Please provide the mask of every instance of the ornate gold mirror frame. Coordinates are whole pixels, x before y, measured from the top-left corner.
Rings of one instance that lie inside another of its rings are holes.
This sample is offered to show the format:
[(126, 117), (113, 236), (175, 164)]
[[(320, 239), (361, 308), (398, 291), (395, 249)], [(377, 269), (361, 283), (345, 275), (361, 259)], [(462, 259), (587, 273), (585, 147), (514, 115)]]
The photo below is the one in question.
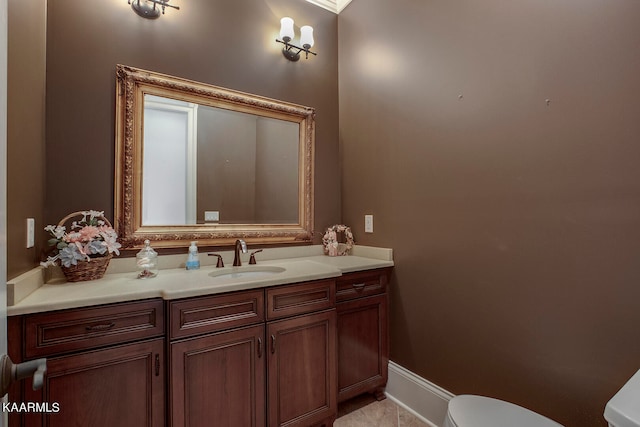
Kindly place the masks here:
[[(118, 64), (116, 71), (116, 136), (115, 159), (115, 226), (123, 248), (139, 248), (147, 238), (155, 247), (187, 247), (190, 241), (196, 240), (202, 246), (217, 246), (233, 244), (239, 238), (254, 244), (280, 244), (312, 240), (314, 199), (313, 190), (314, 140), (315, 130), (315, 110), (311, 108), (162, 74)], [(298, 219), (296, 223), (197, 224), (183, 225), (143, 225), (142, 216), (143, 184), (142, 180), (144, 128), (144, 100), (146, 94), (291, 122), (299, 124), (298, 169)]]

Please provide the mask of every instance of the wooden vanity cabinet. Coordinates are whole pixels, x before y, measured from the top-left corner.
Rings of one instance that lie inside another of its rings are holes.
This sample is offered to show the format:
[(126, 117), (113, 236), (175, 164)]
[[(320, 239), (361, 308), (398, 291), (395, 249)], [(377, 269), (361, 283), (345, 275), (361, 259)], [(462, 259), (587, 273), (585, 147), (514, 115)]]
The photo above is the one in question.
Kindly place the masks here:
[(385, 398), (384, 391), (388, 377), (389, 340), (388, 333), (388, 296), (387, 289), (390, 270), (386, 268), (361, 272), (345, 274), (337, 280), (337, 323), (338, 345), (338, 401), (341, 402), (363, 393), (373, 393), (379, 401)]
[(163, 426), (165, 422), (164, 307), (161, 299), (115, 304), (79, 309), (63, 310), (9, 318), (13, 329), (20, 330), (23, 340), (13, 341), (13, 354), (21, 354), (20, 361), (43, 357), (47, 357), (47, 372), (43, 388), (34, 392), (29, 381), (21, 382), (21, 387), (13, 392), (11, 401), (48, 403), (49, 412), (9, 413), (11, 426), (37, 427), (41, 426), (64, 427), (75, 425), (150, 427)]
[(154, 299), (16, 316), (8, 318), (9, 354), (16, 363), (42, 357), (49, 361), (43, 389), (34, 392), (26, 380), (10, 390), (10, 402), (57, 402), (60, 411), (45, 413), (9, 413), (9, 427), (72, 426), (149, 426), (290, 427), (331, 426), (337, 415), (337, 403), (361, 393), (372, 392), (381, 397), (387, 378), (388, 347), (387, 288), (389, 268), (343, 275), (339, 278), (166, 301)]
[(282, 426), (331, 426), (337, 415), (337, 391), (335, 285), (335, 280), (324, 280), (308, 283), (267, 289), (267, 331), (268, 351), (267, 355), (268, 375), (268, 423), (269, 427)]
[(185, 426), (256, 427), (332, 425), (337, 412), (336, 389), (336, 347), (335, 280), (324, 280), (313, 282), (172, 301), (168, 305), (171, 340), (170, 347), (170, 418), (172, 427)]
[(265, 427), (266, 400), (264, 327), (264, 291), (260, 289), (212, 296), (193, 298), (168, 302), (171, 328), (169, 398), (171, 427), (196, 426)]

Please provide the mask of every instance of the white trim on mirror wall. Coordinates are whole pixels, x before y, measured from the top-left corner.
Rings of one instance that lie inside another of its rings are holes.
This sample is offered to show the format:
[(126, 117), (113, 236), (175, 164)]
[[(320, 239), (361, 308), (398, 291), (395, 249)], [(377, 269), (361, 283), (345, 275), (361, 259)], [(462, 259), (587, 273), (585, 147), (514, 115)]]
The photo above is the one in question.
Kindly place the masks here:
[(337, 14), (338, 14), (353, 0), (305, 0), (308, 2)]

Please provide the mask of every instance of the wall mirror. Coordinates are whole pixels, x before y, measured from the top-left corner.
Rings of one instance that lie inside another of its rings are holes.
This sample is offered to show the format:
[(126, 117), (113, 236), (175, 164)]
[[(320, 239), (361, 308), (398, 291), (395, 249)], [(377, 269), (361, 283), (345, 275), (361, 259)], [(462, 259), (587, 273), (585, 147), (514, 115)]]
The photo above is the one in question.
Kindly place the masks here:
[(123, 248), (141, 247), (147, 238), (157, 247), (186, 247), (193, 239), (203, 246), (227, 245), (239, 238), (257, 244), (290, 243), (311, 240), (313, 227), (313, 171), (315, 111), (311, 108), (118, 64), (116, 71), (115, 225)]

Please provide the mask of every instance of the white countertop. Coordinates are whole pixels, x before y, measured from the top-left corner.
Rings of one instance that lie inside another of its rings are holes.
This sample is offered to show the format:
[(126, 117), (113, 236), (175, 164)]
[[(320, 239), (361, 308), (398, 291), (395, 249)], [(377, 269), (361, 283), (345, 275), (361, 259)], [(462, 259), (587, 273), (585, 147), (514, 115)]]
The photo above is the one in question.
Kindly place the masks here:
[[(9, 316), (127, 301), (159, 297), (166, 300), (271, 286), (337, 277), (345, 273), (393, 266), (391, 249), (363, 247), (354, 247), (354, 255), (334, 257), (318, 255), (318, 248), (314, 246), (294, 249), (296, 256), (292, 256), (291, 250), (266, 249), (263, 254), (258, 254), (258, 265), (248, 265), (246, 260), (242, 267), (227, 267), (218, 270), (213, 264), (215, 257), (200, 256), (202, 262), (209, 257), (199, 270), (188, 270), (178, 267), (161, 269), (157, 277), (150, 279), (137, 279), (137, 270), (121, 271), (129, 269), (124, 264), (134, 263), (135, 259), (122, 260), (121, 265), (111, 266), (103, 279), (74, 283), (58, 280), (37, 284), (32, 292), (6, 308)], [(248, 277), (236, 278), (229, 275), (220, 277), (211, 277), (210, 273), (247, 271), (260, 268), (281, 267), (284, 271), (260, 277)], [(33, 278), (43, 274), (36, 271), (24, 276)], [(17, 289), (20, 283), (20, 279), (13, 281)], [(226, 260), (230, 254), (224, 253), (225, 263), (232, 264)], [(163, 263), (170, 265), (173, 261), (168, 259)]]

